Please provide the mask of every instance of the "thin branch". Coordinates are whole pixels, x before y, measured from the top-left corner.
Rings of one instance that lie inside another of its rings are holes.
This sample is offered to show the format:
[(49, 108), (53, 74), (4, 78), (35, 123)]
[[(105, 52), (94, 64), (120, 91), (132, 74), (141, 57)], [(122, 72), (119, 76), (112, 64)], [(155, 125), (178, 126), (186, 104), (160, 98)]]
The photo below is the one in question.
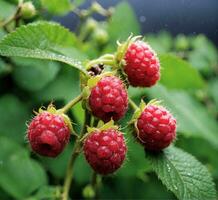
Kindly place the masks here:
[(90, 125), (91, 117), (91, 116), (87, 109), (86, 108), (85, 115), (85, 119), (83, 127), (79, 138), (76, 139), (75, 145), (73, 149), (72, 155), (68, 163), (65, 179), (63, 189), (62, 200), (67, 200), (68, 198), (69, 193), (73, 176), (73, 167), (76, 159), (81, 151), (82, 147), (82, 144), (81, 139), (86, 132), (87, 130), (87, 125)]
[(134, 102), (133, 100), (129, 98), (129, 102), (130, 106), (134, 109), (132, 110), (137, 110), (138, 108), (138, 107)]
[(82, 94), (80, 94), (80, 95), (76, 97), (76, 98), (72, 100), (68, 103), (62, 108), (59, 110), (60, 112), (65, 113), (69, 111), (69, 109), (70, 109), (80, 101), (82, 100)]

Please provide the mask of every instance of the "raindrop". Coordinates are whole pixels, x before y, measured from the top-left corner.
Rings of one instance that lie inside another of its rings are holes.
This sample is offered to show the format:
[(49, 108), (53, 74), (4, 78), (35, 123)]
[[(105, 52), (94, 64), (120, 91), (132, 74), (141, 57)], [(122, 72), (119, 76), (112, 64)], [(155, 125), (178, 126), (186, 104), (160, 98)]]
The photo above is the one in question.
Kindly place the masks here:
[(170, 172), (171, 168), (168, 163), (167, 165), (167, 171)]
[(140, 16), (139, 19), (140, 22), (143, 23), (146, 21), (146, 17), (144, 16)]
[(191, 173), (187, 173), (188, 176), (191, 176)]
[(178, 190), (177, 186), (175, 185), (173, 185), (174, 189), (177, 190)]

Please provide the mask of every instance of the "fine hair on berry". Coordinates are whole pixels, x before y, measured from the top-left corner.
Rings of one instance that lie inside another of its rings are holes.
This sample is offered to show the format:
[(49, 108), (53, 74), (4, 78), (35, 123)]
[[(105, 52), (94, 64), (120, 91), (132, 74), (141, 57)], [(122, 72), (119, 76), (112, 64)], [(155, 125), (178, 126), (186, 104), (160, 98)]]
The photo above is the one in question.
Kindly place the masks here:
[(34, 152), (43, 156), (54, 157), (58, 156), (63, 150), (65, 146), (69, 141), (70, 135), (70, 127), (65, 123), (63, 115), (53, 114), (46, 111), (43, 111), (43, 112), (35, 116), (28, 126), (28, 139), (30, 143), (31, 147)]
[(145, 148), (145, 149), (153, 151), (159, 151), (165, 148), (170, 145), (175, 138), (176, 136), (176, 120), (169, 111), (165, 108), (161, 106), (153, 105), (147, 105), (137, 120), (136, 124), (137, 128), (137, 136), (138, 140)]
[(115, 122), (116, 121), (122, 118), (125, 114), (127, 110), (128, 106), (128, 97), (126, 89), (123, 83), (118, 77), (114, 76), (110, 75), (112, 76), (104, 76), (104, 77), (100, 79), (96, 86), (95, 86), (91, 89), (91, 93), (89, 99), (89, 105), (93, 115), (106, 122), (110, 121), (112, 118)]
[(84, 143), (83, 149), (84, 151), (85, 157), (88, 162), (93, 169), (95, 171), (100, 174), (105, 175), (115, 172), (118, 168), (120, 168), (126, 156), (127, 149), (124, 137), (122, 133), (112, 128), (108, 128), (110, 129), (104, 130), (102, 131), (98, 130), (91, 132), (89, 136), (86, 139)]
[(160, 78), (160, 65), (159, 60), (154, 50), (146, 43), (142, 41), (137, 41), (130, 44), (125, 54), (124, 59), (125, 61), (124, 70), (127, 75), (129, 83), (133, 86), (136, 87), (150, 87), (156, 84), (157, 82)]

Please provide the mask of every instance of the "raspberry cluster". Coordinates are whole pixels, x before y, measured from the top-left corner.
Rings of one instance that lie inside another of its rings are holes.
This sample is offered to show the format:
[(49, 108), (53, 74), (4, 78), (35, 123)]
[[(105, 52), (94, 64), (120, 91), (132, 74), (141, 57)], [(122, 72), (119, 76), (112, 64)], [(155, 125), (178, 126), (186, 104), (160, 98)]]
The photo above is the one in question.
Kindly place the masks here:
[[(110, 63), (116, 63), (115, 72), (111, 73), (104, 72), (104, 63), (96, 64), (96, 59), (87, 69), (88, 78), (84, 78), (85, 82), (81, 84), (83, 89), (81, 96), (74, 100), (63, 108), (59, 110), (53, 108), (39, 113), (33, 119), (28, 127), (28, 138), (33, 151), (41, 155), (51, 157), (55, 157), (59, 155), (69, 141), (71, 129), (71, 123), (69, 118), (64, 113), (70, 109), (77, 101), (83, 100), (85, 108), (90, 116), (101, 121), (102, 127), (97, 127), (88, 128), (85, 137), (82, 135), (77, 137), (76, 143), (79, 143), (79, 147), (83, 150), (86, 160), (95, 171), (100, 174), (105, 175), (115, 172), (123, 163), (126, 156), (127, 148), (123, 134), (118, 129), (113, 123), (121, 119), (125, 114), (128, 108), (128, 98), (127, 87), (120, 78), (123, 74), (127, 78), (130, 85), (134, 87), (149, 87), (155, 85), (160, 78), (160, 64), (157, 55), (148, 44), (142, 41), (129, 40), (120, 47), (123, 50), (118, 50), (115, 56), (106, 55), (101, 61), (113, 59)], [(144, 108), (136, 109), (133, 119), (135, 126), (135, 135), (140, 144), (147, 150), (152, 151), (159, 151), (170, 145), (176, 136), (176, 120), (169, 111), (165, 108), (156, 104), (149, 103)]]

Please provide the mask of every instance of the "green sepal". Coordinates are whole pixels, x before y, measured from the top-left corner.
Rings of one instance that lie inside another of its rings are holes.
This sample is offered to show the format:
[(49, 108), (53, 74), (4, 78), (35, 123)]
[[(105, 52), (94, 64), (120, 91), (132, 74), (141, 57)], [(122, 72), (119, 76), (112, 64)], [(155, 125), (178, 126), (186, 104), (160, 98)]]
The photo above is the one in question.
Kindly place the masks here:
[(146, 105), (146, 104), (142, 99), (138, 108), (139, 109), (136, 109), (130, 121), (129, 120), (129, 124), (134, 124), (140, 116), (144, 109), (145, 109)]
[(97, 84), (101, 79), (102, 78), (101, 75), (97, 75), (97, 76), (92, 77), (88, 80), (87, 85), (90, 89), (96, 86)]
[(89, 78), (87, 82), (86, 86), (83, 87), (83, 92), (82, 90), (83, 96), (83, 102), (82, 104), (83, 108), (87, 108), (90, 112), (91, 110), (89, 106), (88, 99), (91, 93), (91, 89), (97, 85), (97, 84), (103, 77), (108, 76), (112, 76), (116, 74), (116, 71), (109, 71), (111, 72), (106, 72), (102, 74)]
[(91, 92), (89, 87), (87, 85), (85, 88), (84, 86), (82, 93), (83, 99), (88, 99), (90, 95)]
[(52, 114), (59, 115), (61, 115), (63, 117), (65, 124), (69, 127), (71, 132), (74, 133), (75, 133), (74, 129), (73, 128), (72, 123), (70, 119), (66, 114), (62, 113), (61, 109), (57, 110), (53, 104), (52, 103), (48, 105), (47, 109), (44, 107), (40, 107), (37, 113), (36, 111), (35, 114), (40, 114), (44, 112), (48, 112)]
[(138, 108), (139, 109), (136, 109), (129, 123), (130, 124), (131, 124), (135, 123), (140, 116), (141, 114), (147, 106), (152, 105), (160, 105), (161, 101), (155, 100), (157, 99), (153, 99), (148, 103), (146, 104), (143, 99), (142, 99)]
[(90, 89), (96, 86), (97, 84), (103, 77), (108, 76), (112, 76), (116, 74), (116, 71), (109, 71), (111, 72), (106, 72), (102, 74), (92, 77), (87, 81), (87, 85)]
[(87, 126), (87, 133), (82, 137), (81, 141), (84, 141), (85, 138), (94, 132), (98, 131), (99, 132), (109, 129), (112, 129), (119, 130), (119, 126), (115, 125), (113, 120), (111, 119), (109, 122), (105, 123), (102, 124), (103, 121), (99, 121), (98, 126), (96, 127), (91, 127)]
[(103, 131), (111, 128), (117, 130), (120, 128), (116, 125), (115, 125), (113, 120), (111, 119), (109, 122), (105, 123), (104, 122), (102, 126), (101, 123), (103, 122), (99, 123), (97, 128), (95, 127), (89, 127), (87, 128), (87, 132), (90, 133), (97, 130), (99, 131)]
[(118, 67), (120, 67), (124, 65), (125, 65), (125, 60), (123, 59), (126, 52), (130, 44), (143, 37), (141, 36), (134, 36), (133, 38), (133, 34), (130, 34), (130, 35), (125, 42), (121, 43), (118, 40), (117, 42), (117, 46), (118, 44), (116, 55), (115, 55), (117, 63), (118, 63)]
[(134, 113), (131, 120), (130, 119), (129, 125), (132, 126), (133, 124), (135, 131), (133, 131), (133, 134), (136, 134), (138, 139), (143, 143), (145, 142), (143, 141), (142, 141), (138, 135), (139, 135), (139, 131), (137, 125), (137, 121), (140, 116), (147, 106), (152, 105), (160, 105), (161, 101), (155, 100), (157, 99), (153, 99), (148, 103), (147, 104), (142, 100), (144, 99), (142, 99), (138, 108)]
[(116, 125), (115, 125), (113, 120), (111, 119), (110, 121), (106, 123), (102, 126), (99, 128), (97, 128), (101, 131), (106, 130), (111, 128), (117, 130), (120, 128)]

